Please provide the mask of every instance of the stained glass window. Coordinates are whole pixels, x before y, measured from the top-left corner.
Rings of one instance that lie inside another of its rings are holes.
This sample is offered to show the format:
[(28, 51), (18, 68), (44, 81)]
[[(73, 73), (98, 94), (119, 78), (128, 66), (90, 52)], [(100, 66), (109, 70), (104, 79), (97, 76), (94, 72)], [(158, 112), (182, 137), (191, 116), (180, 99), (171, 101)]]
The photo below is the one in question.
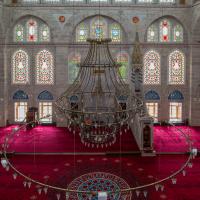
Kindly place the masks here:
[(175, 0), (160, 0), (160, 3), (175, 3)]
[(43, 42), (49, 42), (50, 40), (50, 33), (49, 28), (46, 24), (42, 24), (44, 25), (41, 25), (39, 34), (40, 38), (40, 41)]
[(77, 77), (79, 70), (78, 64), (81, 62), (81, 58), (80, 54), (76, 53), (74, 54), (70, 56), (69, 55), (68, 64), (68, 77), (69, 83), (73, 83)]
[(152, 3), (154, 1), (152, 0), (138, 0), (139, 3)]
[(169, 21), (170, 20), (165, 19), (161, 21), (160, 24), (160, 42), (169, 42), (171, 40), (170, 33), (171, 25)]
[(14, 34), (14, 41), (19, 42), (23, 42), (24, 40), (24, 28), (21, 24), (17, 24), (15, 27)]
[(30, 19), (29, 21), (28, 19), (27, 26), (27, 41), (30, 42), (36, 42), (38, 39), (38, 27), (37, 23), (34, 19)]
[(113, 42), (120, 42), (121, 40), (121, 30), (119, 25), (115, 23), (111, 25), (111, 29), (110, 32), (111, 38)]
[(128, 54), (126, 52), (122, 52), (118, 54), (117, 57), (117, 63), (121, 64), (121, 67), (119, 68), (119, 72), (123, 80), (126, 80), (127, 79), (128, 69)]
[(91, 34), (92, 38), (103, 39), (101, 38), (106, 38), (107, 34), (107, 25), (106, 21), (102, 18), (101, 17), (97, 17), (97, 19), (96, 17), (92, 24), (92, 28), (91, 26), (92, 31)]
[(12, 60), (12, 72), (13, 70), (12, 79), (14, 84), (25, 84), (29, 82), (29, 60), (28, 55), (25, 51), (21, 50), (17, 50), (13, 55)]
[(183, 42), (183, 27), (179, 24), (174, 26), (173, 35), (173, 41), (176, 42)]
[(169, 56), (169, 84), (184, 84), (184, 79), (185, 63), (185, 57), (183, 53), (178, 50), (174, 50)]
[(159, 84), (160, 82), (160, 55), (155, 51), (151, 50), (146, 53), (144, 57), (144, 84)]
[(148, 102), (146, 103), (147, 111), (150, 117), (153, 117), (154, 121), (154, 122), (158, 122), (158, 103), (156, 102)]
[(53, 84), (54, 82), (54, 61), (52, 53), (47, 50), (43, 50), (39, 52), (36, 57), (36, 83), (39, 84)]
[(84, 23), (81, 23), (77, 28), (76, 32), (77, 42), (86, 42), (88, 35), (88, 29)]
[(148, 28), (147, 35), (147, 41), (150, 42), (158, 42), (158, 27), (156, 25), (152, 25)]

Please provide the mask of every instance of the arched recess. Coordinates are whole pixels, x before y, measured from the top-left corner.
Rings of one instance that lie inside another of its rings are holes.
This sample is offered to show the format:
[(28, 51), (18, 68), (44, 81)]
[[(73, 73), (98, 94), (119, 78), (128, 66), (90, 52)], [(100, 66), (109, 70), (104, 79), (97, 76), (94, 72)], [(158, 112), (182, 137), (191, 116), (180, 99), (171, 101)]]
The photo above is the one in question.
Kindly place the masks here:
[(176, 90), (175, 90), (169, 94), (168, 99), (168, 100), (173, 101), (183, 101), (184, 100), (184, 96), (183, 95), (180, 91)]
[(41, 92), (38, 96), (38, 100), (43, 101), (43, 100), (46, 101), (47, 100), (48, 101), (52, 101), (54, 99), (53, 96), (49, 91), (45, 90)]
[(155, 101), (156, 99), (156, 101), (160, 100), (160, 96), (159, 95), (156, 91), (152, 90), (151, 90), (145, 93), (145, 100), (152, 101), (152, 100)]
[(15, 92), (13, 96), (13, 100), (28, 100), (29, 99), (27, 94), (22, 90), (19, 90)]
[[(155, 42), (153, 43), (162, 42), (177, 42), (181, 43), (187, 41), (188, 39), (188, 35), (185, 27), (182, 22), (175, 17), (170, 15), (166, 15), (158, 18), (151, 21), (147, 27), (147, 29), (145, 35), (145, 40), (148, 42)], [(166, 37), (164, 34), (165, 32), (166, 33)], [(165, 40), (164, 36), (165, 37), (167, 38)], [(163, 39), (161, 36), (163, 35)]]
[[(46, 21), (41, 18), (40, 17), (28, 14), (26, 15), (20, 16), (16, 21), (15, 20), (7, 31), (8, 34), (7, 35), (6, 41), (9, 42), (30, 42), (32, 41), (28, 41), (28, 22), (33, 22), (33, 24), (35, 23), (37, 30), (37, 41), (33, 40), (32, 42), (48, 42), (52, 41), (52, 34), (50, 25)], [(32, 27), (30, 32), (34, 32), (34, 27)], [(22, 38), (22, 34), (23, 36), (25, 38)]]
[[(105, 33), (104, 37), (108, 37), (113, 38), (113, 42), (121, 42), (126, 40), (126, 33), (121, 23), (113, 18), (112, 16), (100, 15), (91, 15), (93, 16), (89, 16), (79, 21), (75, 27), (72, 34), (76, 36), (75, 41), (80, 42), (86, 42), (82, 40), (79, 40), (80, 34), (77, 34), (77, 31), (81, 31), (83, 33), (87, 34), (88, 37), (92, 37), (92, 34), (94, 29), (95, 19), (101, 19), (98, 21), (102, 22), (101, 25), (102, 29), (105, 29), (106, 33)], [(98, 30), (101, 31), (101, 28)], [(120, 40), (119, 38), (120, 36)]]

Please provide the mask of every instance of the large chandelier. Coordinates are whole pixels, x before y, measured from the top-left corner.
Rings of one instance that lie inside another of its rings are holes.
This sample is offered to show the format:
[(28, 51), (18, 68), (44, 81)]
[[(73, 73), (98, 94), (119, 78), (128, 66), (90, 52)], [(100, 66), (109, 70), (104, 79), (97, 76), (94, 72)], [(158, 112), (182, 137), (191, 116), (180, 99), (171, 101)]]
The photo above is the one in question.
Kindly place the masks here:
[(73, 84), (58, 98), (55, 104), (57, 108), (65, 117), (70, 131), (74, 133), (79, 133), (82, 142), (89, 147), (106, 147), (115, 143), (117, 135), (123, 128), (127, 127), (129, 123), (133, 122), (135, 114), (138, 112), (142, 115), (143, 104), (141, 100), (135, 96), (133, 94), (129, 87), (124, 81), (120, 75), (119, 71), (120, 65), (115, 62), (111, 55), (108, 44), (112, 40), (108, 39), (88, 39), (90, 46), (86, 58), (79, 66), (79, 72), (77, 77)]

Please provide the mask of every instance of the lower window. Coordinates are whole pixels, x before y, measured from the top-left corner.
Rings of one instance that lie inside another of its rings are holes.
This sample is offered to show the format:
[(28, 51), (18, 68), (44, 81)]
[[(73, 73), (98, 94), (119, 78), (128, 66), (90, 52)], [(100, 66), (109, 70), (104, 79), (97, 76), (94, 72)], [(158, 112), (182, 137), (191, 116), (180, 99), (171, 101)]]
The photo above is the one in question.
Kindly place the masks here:
[(28, 107), (28, 106), (27, 102), (15, 102), (14, 106), (15, 110), (15, 122), (20, 122), (27, 121), (25, 120)]
[(154, 102), (147, 102), (146, 105), (149, 116), (153, 117), (154, 118), (154, 122), (158, 122), (158, 103)]
[[(52, 121), (52, 102), (40, 102), (39, 105), (39, 118), (42, 118), (42, 119), (39, 120), (42, 122), (47, 123), (51, 123)], [(43, 117), (48, 116), (46, 115), (50, 115), (50, 117), (43, 118)]]
[(182, 103), (178, 102), (171, 102), (170, 105), (170, 110), (169, 121), (172, 122), (182, 122)]

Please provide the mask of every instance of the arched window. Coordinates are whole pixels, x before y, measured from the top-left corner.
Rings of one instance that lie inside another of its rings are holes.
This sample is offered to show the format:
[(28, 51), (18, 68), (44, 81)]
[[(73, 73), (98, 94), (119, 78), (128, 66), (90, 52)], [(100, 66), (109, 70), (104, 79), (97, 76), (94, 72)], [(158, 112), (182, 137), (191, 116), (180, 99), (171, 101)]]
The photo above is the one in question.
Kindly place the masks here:
[(145, 94), (145, 100), (152, 101), (156, 101), (160, 100), (160, 97), (158, 93), (152, 90), (151, 90), (146, 93)]
[(165, 19), (161, 21), (160, 24), (160, 42), (169, 42), (171, 39), (170, 33), (171, 25), (170, 21), (166, 19)]
[(42, 21), (34, 17), (26, 19), (28, 18), (21, 19), (19, 23), (16, 24), (13, 31), (14, 31), (14, 42), (32, 42), (30, 43), (39, 42), (49, 42), (50, 40), (50, 30), (47, 24), (46, 24)]
[(183, 26), (176, 20), (172, 18), (164, 18), (166, 19), (161, 19), (157, 20), (152, 24), (151, 24), (147, 30), (147, 41), (150, 42), (160, 42), (165, 43), (174, 42), (178, 43), (183, 42), (184, 39), (183, 34)]
[(36, 42), (38, 39), (38, 26), (36, 20), (32, 19), (29, 19), (27, 22), (27, 29), (26, 27), (27, 35), (27, 41), (30, 42)]
[(143, 79), (144, 84), (160, 84), (160, 56), (156, 51), (152, 50), (146, 53), (144, 57), (144, 71), (143, 76), (144, 74), (144, 81)]
[(121, 40), (121, 29), (119, 25), (120, 24), (115, 23), (111, 25), (110, 31), (110, 35), (112, 42), (120, 42)]
[(158, 32), (158, 27), (156, 25), (152, 25), (148, 28), (147, 35), (147, 41), (150, 42), (158, 42), (158, 37), (159, 39)]
[(41, 25), (40, 30), (39, 37), (40, 35), (40, 42), (49, 42), (50, 40), (50, 33), (49, 28), (46, 24), (42, 24), (44, 25)]
[(96, 17), (93, 21), (91, 27), (91, 37), (94, 38), (99, 39), (106, 38), (107, 36), (107, 24), (105, 20), (101, 17)]
[(174, 50), (169, 56), (169, 84), (184, 84), (185, 65), (185, 57), (183, 53), (178, 50)]
[(82, 23), (77, 27), (76, 32), (76, 41), (79, 42), (86, 42), (86, 41), (88, 37), (88, 29), (85, 24), (86, 23)]
[(183, 42), (183, 28), (180, 24), (176, 24), (178, 25), (174, 26), (173, 35), (173, 41), (176, 42)]
[(28, 100), (28, 96), (23, 90), (19, 90), (15, 92), (13, 96), (13, 100)]
[(46, 90), (42, 92), (38, 95), (38, 100), (52, 101), (53, 99), (53, 95), (48, 91)]
[(15, 27), (14, 34), (14, 41), (17, 42), (23, 42), (24, 40), (24, 28), (21, 24), (17, 24)]
[(116, 59), (117, 63), (121, 65), (119, 69), (119, 72), (123, 80), (126, 80), (127, 79), (128, 69), (129, 62), (128, 55), (126, 52), (120, 52), (117, 56), (117, 57)]
[(12, 80), (13, 84), (25, 84), (29, 82), (29, 61), (28, 54), (23, 50), (18, 50), (13, 54), (12, 61)]
[(78, 53), (73, 53), (73, 54), (69, 56), (68, 61), (68, 77), (69, 83), (73, 83), (77, 77), (79, 70), (78, 64), (81, 62), (81, 55)]
[(43, 50), (39, 52), (36, 57), (36, 83), (39, 84), (53, 84), (54, 82), (54, 61), (52, 53), (47, 50)]

